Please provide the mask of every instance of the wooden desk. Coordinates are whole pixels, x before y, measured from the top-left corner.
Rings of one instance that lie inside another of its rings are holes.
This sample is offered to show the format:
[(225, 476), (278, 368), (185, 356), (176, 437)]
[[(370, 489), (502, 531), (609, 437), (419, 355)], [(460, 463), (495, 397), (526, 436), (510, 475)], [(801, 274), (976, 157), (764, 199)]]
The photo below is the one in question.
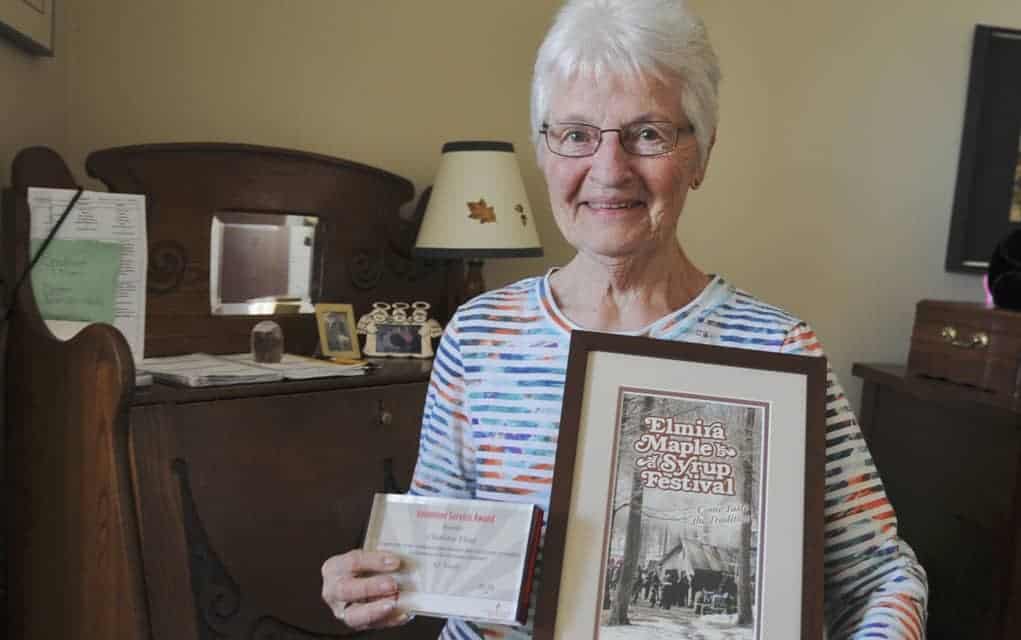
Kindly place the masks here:
[(987, 393), (936, 380), (907, 377), (903, 366), (854, 364), (853, 374), (864, 379), (861, 424), (899, 520), (900, 535), (914, 548), (929, 577), (930, 591), (928, 639), (1016, 639), (1021, 637), (1021, 424), (1021, 408), (1015, 403), (1001, 403)]
[[(320, 566), (328, 556), (360, 546), (374, 492), (407, 489), (413, 469), (430, 363), (417, 360), (384, 361), (379, 370), (368, 376), (196, 389), (162, 386), (136, 390), (134, 362), (124, 337), (110, 325), (93, 323), (67, 342), (55, 339), (42, 320), (27, 279), (6, 332), (6, 501), (9, 592), (7, 637), (22, 639), (79, 638), (91, 640), (267, 639), (318, 640), (350, 634), (321, 601)], [(212, 315), (209, 310), (209, 227), (215, 211), (299, 212), (319, 216), (329, 250), (318, 252), (314, 301), (351, 301), (359, 314), (369, 311), (371, 301), (429, 301), (441, 322), (450, 316), (447, 301), (461, 295), (448, 284), (460, 281), (460, 263), (423, 263), (409, 257), (406, 239), (415, 236), (398, 221), (398, 207), (413, 196), (410, 182), (381, 170), (314, 154), (241, 145), (199, 144), (123, 148), (93, 154), (89, 167), (114, 190), (146, 193), (150, 258), (169, 245), (179, 260), (149, 259), (146, 352), (148, 356), (195, 352), (234, 353), (247, 350), (250, 328), (265, 317)], [(14, 159), (12, 188), (4, 191), (3, 272), (7, 283), (29, 263), (27, 186), (74, 187), (70, 172), (53, 151), (32, 148)], [(306, 313), (274, 316), (283, 329), (288, 351), (308, 355), (317, 341), (315, 319)], [(406, 628), (358, 635), (363, 637), (436, 639), (441, 622), (421, 617)]]

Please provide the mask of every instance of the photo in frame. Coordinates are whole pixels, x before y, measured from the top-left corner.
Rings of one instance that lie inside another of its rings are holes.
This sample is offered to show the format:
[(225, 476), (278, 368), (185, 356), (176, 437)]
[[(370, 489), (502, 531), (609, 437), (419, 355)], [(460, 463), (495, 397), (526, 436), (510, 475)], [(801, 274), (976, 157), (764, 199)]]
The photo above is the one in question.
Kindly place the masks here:
[(950, 272), (985, 273), (997, 244), (1009, 233), (1021, 227), (1021, 74), (1021, 30), (983, 25), (975, 27), (964, 121), (945, 267)]
[(428, 358), (434, 355), (432, 339), (442, 335), (442, 328), (436, 320), (427, 316), (431, 305), (423, 301), (409, 302), (374, 302), (372, 311), (362, 316), (358, 323), (357, 332), (366, 336), (364, 352), (367, 356), (378, 357), (409, 358)]
[(822, 636), (822, 588), (825, 359), (590, 332), (577, 331), (572, 334), (535, 625), (535, 639), (654, 640), (663, 637), (725, 637), (737, 640), (815, 640)]
[(55, 0), (0, 0), (0, 36), (4, 36), (29, 53), (39, 56), (52, 56), (54, 51), (55, 11)]
[(323, 355), (335, 358), (360, 359), (361, 357), (357, 336), (355, 319), (352, 304), (335, 304), (321, 303), (315, 305), (315, 313), (320, 340), (320, 350)]

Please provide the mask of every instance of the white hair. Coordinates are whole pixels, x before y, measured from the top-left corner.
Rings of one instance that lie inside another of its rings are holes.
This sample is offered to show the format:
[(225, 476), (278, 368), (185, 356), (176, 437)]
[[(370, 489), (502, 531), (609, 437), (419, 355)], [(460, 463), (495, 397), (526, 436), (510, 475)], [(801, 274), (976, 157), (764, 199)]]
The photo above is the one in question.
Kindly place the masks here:
[(531, 102), (531, 122), (535, 136), (532, 140), (538, 145), (540, 128), (549, 116), (551, 96), (559, 84), (580, 76), (631, 75), (654, 78), (665, 83), (679, 83), (682, 110), (695, 130), (701, 166), (705, 165), (718, 120), (718, 88), (721, 75), (718, 60), (701, 19), (690, 11), (683, 0), (568, 0), (561, 9), (539, 49), (533, 75)]

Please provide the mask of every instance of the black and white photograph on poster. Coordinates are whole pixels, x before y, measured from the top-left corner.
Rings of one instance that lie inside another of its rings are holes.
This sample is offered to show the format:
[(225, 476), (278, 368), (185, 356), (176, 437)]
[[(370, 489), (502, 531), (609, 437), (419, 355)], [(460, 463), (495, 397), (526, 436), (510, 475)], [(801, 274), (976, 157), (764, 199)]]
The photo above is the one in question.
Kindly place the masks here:
[(759, 537), (763, 498), (762, 487), (769, 420), (767, 404), (726, 398), (664, 393), (636, 388), (621, 388), (617, 407), (616, 466), (611, 478), (605, 561), (602, 573), (602, 602), (597, 636), (599, 640), (655, 640), (680, 637), (708, 640), (757, 640), (759, 569), (761, 562)]

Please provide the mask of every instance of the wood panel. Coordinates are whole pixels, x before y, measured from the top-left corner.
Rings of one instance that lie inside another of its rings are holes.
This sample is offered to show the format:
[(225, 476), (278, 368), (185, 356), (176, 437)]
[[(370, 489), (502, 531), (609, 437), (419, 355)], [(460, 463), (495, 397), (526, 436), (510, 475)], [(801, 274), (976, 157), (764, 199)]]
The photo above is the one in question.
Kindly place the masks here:
[(1005, 640), (1018, 638), (1018, 605), (1021, 592), (1021, 548), (1017, 532), (1021, 494), (1021, 412), (995, 404), (991, 394), (942, 382), (906, 376), (902, 367), (854, 366), (854, 374), (864, 378), (866, 397), (870, 398), (870, 412), (862, 414), (863, 426), (890, 500), (897, 512), (900, 535), (913, 547), (929, 577), (930, 595), (927, 637), (931, 640), (974, 638)]
[[(313, 638), (345, 631), (320, 600), (320, 566), (328, 556), (361, 546), (374, 492), (406, 489), (413, 469), (426, 382), (319, 393), (253, 397), (219, 401), (139, 406), (132, 411), (131, 442), (134, 479), (139, 501), (146, 584), (151, 598), (154, 638), (207, 637), (206, 630), (221, 638), (269, 637), (273, 630), (286, 630), (296, 637)], [(398, 637), (436, 637), (436, 624), (425, 619), (394, 634)]]
[[(460, 276), (461, 262), (411, 260), (410, 251), (418, 219), (403, 220), (399, 210), (415, 195), (412, 183), (391, 173), (354, 162), (299, 151), (225, 143), (184, 143), (118, 147), (90, 153), (86, 165), (90, 175), (103, 181), (113, 191), (146, 194), (149, 250), (146, 356), (191, 352), (230, 353), (247, 350), (250, 329), (265, 316), (211, 316), (209, 300), (211, 218), (218, 212), (301, 214), (319, 217), (314, 251), (312, 302), (353, 303), (357, 315), (368, 311), (373, 301), (425, 300), (433, 304), (433, 314), (443, 322), (451, 315), (458, 292), (448, 292), (451, 270)], [(290, 351), (310, 353), (318, 338), (314, 317), (306, 314), (274, 316), (285, 332), (285, 341)]]
[[(128, 347), (121, 334), (108, 325), (91, 325), (68, 343), (57, 341), (41, 323), (30, 285), (19, 290), (8, 329), (6, 397), (6, 467), (9, 594), (7, 632), (12, 638), (141, 638), (149, 624), (141, 575), (134, 570), (139, 562), (137, 524), (127, 468), (127, 413), (135, 372)], [(28, 215), (24, 194), (28, 181), (40, 186), (73, 187), (63, 164), (53, 153), (34, 149), (15, 158), (14, 187), (4, 192), (4, 257), (7, 273), (21, 273), (27, 263)]]

